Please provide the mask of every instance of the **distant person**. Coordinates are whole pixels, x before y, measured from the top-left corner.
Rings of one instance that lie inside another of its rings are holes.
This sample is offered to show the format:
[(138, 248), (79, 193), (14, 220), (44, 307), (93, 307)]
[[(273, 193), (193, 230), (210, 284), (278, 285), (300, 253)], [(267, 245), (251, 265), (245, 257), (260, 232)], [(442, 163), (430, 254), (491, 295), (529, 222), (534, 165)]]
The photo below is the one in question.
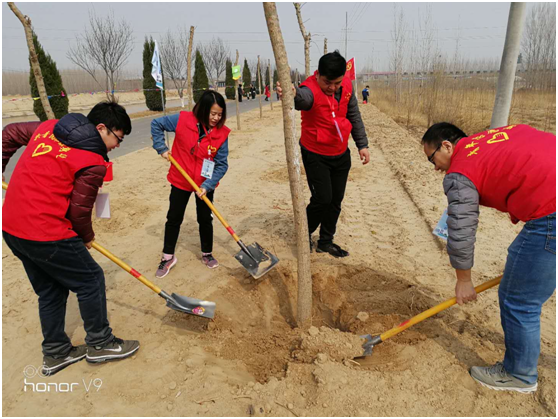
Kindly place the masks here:
[[(471, 277), (480, 205), (490, 207), (510, 215), (512, 223), (525, 222), (521, 231), (509, 248), (503, 277), (498, 290), (501, 322), (504, 333), (506, 350), (504, 360), (489, 367), (473, 366), (470, 371), (472, 378), (489, 388), (497, 390), (510, 390), (528, 394), (536, 390), (538, 377), (537, 368), (540, 351), (540, 319), (542, 306), (552, 295), (556, 287), (556, 136), (525, 125), (511, 125), (468, 136), (456, 126), (445, 122), (435, 124), (428, 129), (422, 139), (425, 154), (437, 171), (447, 172), (442, 184), (448, 201), (447, 220), (448, 232), (447, 251), (457, 279), (455, 292), (458, 305), (474, 301), (477, 296)], [(498, 238), (492, 238), (496, 245)]]
[(252, 99), (255, 99), (256, 97), (256, 90), (254, 86), (255, 85), (251, 85), (250, 87), (250, 91)]
[(271, 95), (270, 92), (269, 85), (267, 85), (266, 84), (264, 93), (265, 95), (265, 101), (269, 101)]
[(367, 85), (362, 91), (363, 100), (363, 104), (367, 104), (368, 102), (368, 98), (370, 93), (369, 92), (369, 86)]
[[(163, 158), (169, 160), (169, 152), (164, 139), (164, 132), (176, 132), (172, 148), (172, 156), (188, 174), (200, 189), (195, 200), (201, 247), (201, 262), (210, 269), (218, 268), (219, 264), (213, 256), (213, 217), (210, 207), (201, 199), (204, 195), (213, 203), (215, 188), (228, 170), (228, 136), (231, 130), (224, 125), (226, 121), (226, 102), (220, 93), (213, 91), (205, 91), (190, 113), (183, 111), (178, 114), (154, 119), (151, 124), (153, 147)], [(163, 253), (156, 274), (157, 278), (164, 278), (177, 263), (175, 251), (186, 208), (194, 189), (175, 166), (171, 164), (167, 179), (171, 183), (170, 202), (165, 229)]]
[[(295, 93), (295, 109), (301, 110), (302, 122), (300, 143), (302, 158), (311, 194), (311, 198), (307, 210), (310, 245), (312, 250), (313, 244), (311, 235), (320, 226), (320, 235), (316, 251), (320, 253), (326, 252), (335, 257), (347, 257), (349, 253), (333, 242), (351, 165), (350, 151), (348, 147), (349, 135), (354, 138), (362, 164), (368, 164), (370, 160), (366, 131), (358, 107), (358, 100), (353, 90), (351, 81), (346, 75), (346, 60), (336, 51), (322, 56), (319, 61), (318, 70), (304, 81), (300, 87), (292, 87)], [(277, 82), (277, 92), (282, 96), (282, 87)]]
[[(106, 298), (105, 277), (102, 269), (88, 252), (95, 237), (91, 219), (93, 206), (107, 170), (108, 153), (118, 147), (132, 129), (130, 118), (123, 107), (113, 102), (101, 102), (94, 106), (87, 116), (77, 113), (70, 113), (57, 120), (9, 124), (2, 130), (3, 172), (11, 156), (22, 146), (27, 146), (16, 165), (4, 201), (2, 219), (3, 238), (16, 257), (21, 260), (38, 299), (39, 313), (43, 338), (42, 346), (43, 358), (42, 375), (53, 375), (72, 364), (85, 358), (90, 363), (120, 360), (130, 356), (139, 349), (139, 341), (115, 338), (109, 323)], [(84, 345), (74, 346), (65, 331), (67, 299), (70, 291), (76, 294), (86, 333)]]
[(243, 90), (241, 84), (239, 84), (238, 87), (237, 91), (238, 95), (238, 101), (241, 102), (242, 102), (243, 98), (243, 93), (244, 95)]

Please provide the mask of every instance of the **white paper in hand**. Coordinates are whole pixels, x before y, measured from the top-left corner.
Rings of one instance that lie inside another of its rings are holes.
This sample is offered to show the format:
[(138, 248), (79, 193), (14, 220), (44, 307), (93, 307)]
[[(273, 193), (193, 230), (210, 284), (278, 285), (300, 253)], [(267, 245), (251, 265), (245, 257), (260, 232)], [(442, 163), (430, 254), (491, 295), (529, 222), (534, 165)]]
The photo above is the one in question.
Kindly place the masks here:
[(447, 220), (448, 216), (447, 213), (447, 209), (445, 209), (440, 219), (432, 233), (442, 239), (447, 241), (448, 237), (448, 231)]
[(110, 218), (110, 212), (109, 193), (99, 192), (95, 203), (96, 213), (97, 218)]

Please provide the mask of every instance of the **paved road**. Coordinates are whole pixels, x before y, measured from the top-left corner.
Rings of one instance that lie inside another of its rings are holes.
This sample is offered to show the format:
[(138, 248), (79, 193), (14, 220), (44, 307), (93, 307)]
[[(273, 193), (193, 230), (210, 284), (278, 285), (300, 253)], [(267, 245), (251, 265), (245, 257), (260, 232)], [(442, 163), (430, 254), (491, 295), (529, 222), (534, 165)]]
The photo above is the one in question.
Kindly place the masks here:
[[(144, 148), (152, 146), (150, 127), (153, 117), (145, 117), (132, 120), (132, 133), (126, 137), (120, 147), (110, 152), (109, 158), (113, 159)], [(11, 158), (4, 174), (8, 182), (16, 163), (25, 148), (23, 147)], [(240, 104), (240, 113), (245, 112), (259, 107), (259, 102), (257, 99), (248, 101), (244, 100)], [(227, 102), (227, 118), (230, 122), (236, 115), (236, 107), (234, 102)], [(262, 106), (267, 106), (270, 104), (262, 98)], [(3, 126), (9, 123), (3, 118)], [(82, 111), (86, 113), (89, 111)], [(142, 108), (145, 110), (145, 106)]]

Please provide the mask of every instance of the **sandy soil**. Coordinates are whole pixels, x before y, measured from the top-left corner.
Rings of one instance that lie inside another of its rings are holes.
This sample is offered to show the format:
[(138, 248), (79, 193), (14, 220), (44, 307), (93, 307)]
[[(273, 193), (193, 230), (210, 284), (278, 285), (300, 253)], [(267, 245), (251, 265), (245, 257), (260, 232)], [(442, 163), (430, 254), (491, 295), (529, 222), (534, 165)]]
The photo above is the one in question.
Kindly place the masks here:
[[(556, 296), (543, 307), (539, 391), (530, 395), (490, 391), (476, 384), (467, 373), (470, 366), (490, 364), (503, 358), (504, 343), (495, 288), (484, 292), (473, 305), (454, 307), (414, 327), (375, 348), (373, 356), (356, 362), (352, 358), (360, 353), (358, 334), (382, 332), (453, 295), (454, 276), (442, 243), (430, 233), (445, 207), (441, 175), (434, 172), (422, 153), (419, 141), (371, 105), (361, 107), (371, 142), (372, 163), (362, 167), (352, 144), (353, 164), (336, 240), (351, 252), (351, 257), (339, 261), (323, 254), (312, 253), (313, 291), (313, 327), (309, 330), (296, 330), (296, 252), (280, 108), (267, 109), (262, 120), (257, 109), (242, 115), (242, 131), (236, 131), (236, 118), (230, 119), (230, 168), (216, 193), (216, 205), (246, 243), (257, 241), (281, 259), (276, 269), (255, 282), (233, 257), (238, 248), (216, 219), (214, 253), (222, 267), (210, 272), (200, 261), (198, 229), (193, 204), (188, 208), (177, 249), (178, 264), (167, 278), (155, 281), (166, 291), (217, 302), (217, 312), (214, 322), (168, 310), (163, 300), (103, 256), (91, 251), (105, 271), (110, 321), (117, 337), (140, 339), (141, 349), (133, 359), (97, 366), (81, 362), (48, 379), (33, 377), (30, 382), (80, 383), (71, 394), (24, 392), (24, 366), (41, 364), (41, 338), (36, 299), (21, 264), (3, 243), (3, 384), (3, 414), (13, 416), (133, 416), (235, 416), (556, 416)], [(114, 181), (103, 188), (111, 194), (112, 220), (95, 220), (97, 241), (153, 280), (160, 255), (169, 189), (166, 179), (168, 164), (149, 148), (114, 160)], [(502, 214), (483, 208), (478, 236), (474, 279), (478, 283), (501, 274), (507, 248), (519, 230)], [(84, 334), (75, 296), (69, 298), (66, 330), (76, 344), (83, 342)], [(101, 378), (103, 387), (86, 391), (83, 384)]]

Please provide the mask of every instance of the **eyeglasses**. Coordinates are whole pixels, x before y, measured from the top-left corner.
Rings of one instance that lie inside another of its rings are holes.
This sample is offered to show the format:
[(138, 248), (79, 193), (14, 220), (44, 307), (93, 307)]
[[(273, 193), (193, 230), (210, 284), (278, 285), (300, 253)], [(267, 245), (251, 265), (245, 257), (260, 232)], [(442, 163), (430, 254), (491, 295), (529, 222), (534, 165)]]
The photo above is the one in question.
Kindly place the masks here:
[(435, 154), (441, 149), (442, 144), (440, 144), (432, 154), (428, 157), (428, 161), (433, 164), (435, 165), (435, 163), (433, 159)]
[(114, 133), (111, 129), (107, 127), (107, 128), (117, 139), (119, 144), (123, 142), (124, 138), (125, 137), (120, 137)]

